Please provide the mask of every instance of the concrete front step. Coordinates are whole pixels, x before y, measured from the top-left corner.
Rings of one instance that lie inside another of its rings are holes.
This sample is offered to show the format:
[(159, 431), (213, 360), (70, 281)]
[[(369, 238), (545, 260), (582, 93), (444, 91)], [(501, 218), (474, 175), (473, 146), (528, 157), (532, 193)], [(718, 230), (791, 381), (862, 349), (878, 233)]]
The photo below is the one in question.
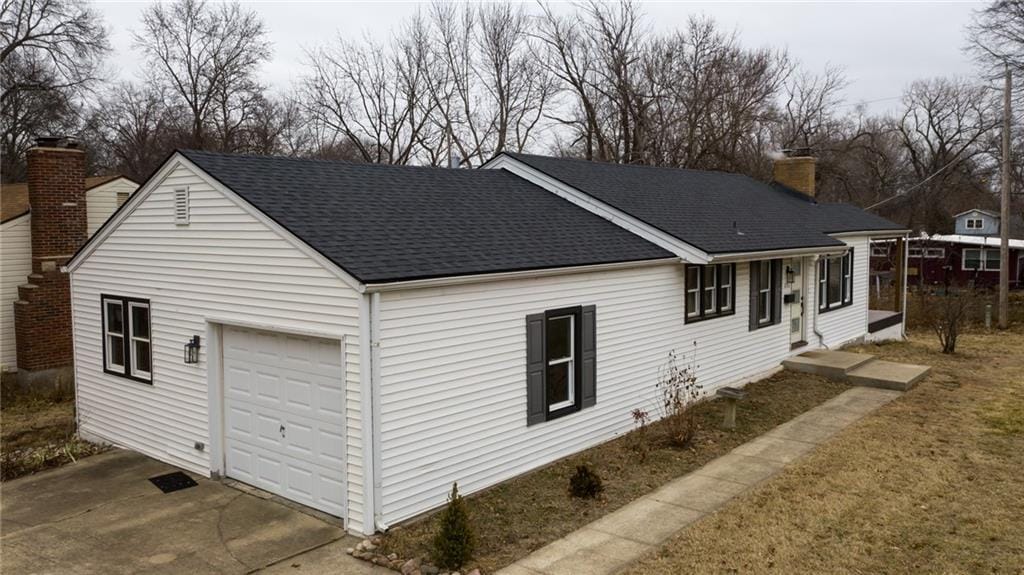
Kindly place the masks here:
[(783, 361), (784, 367), (791, 370), (818, 375), (840, 381), (848, 382), (854, 385), (901, 391), (908, 390), (929, 373), (931, 368), (927, 366), (899, 363), (875, 359), (873, 355), (847, 352), (818, 350), (806, 352)]
[(856, 385), (901, 391), (907, 391), (931, 371), (931, 366), (898, 363), (878, 359), (866, 363), (846, 374), (847, 381)]
[(832, 379), (843, 380), (848, 372), (874, 359), (872, 355), (838, 351), (809, 351), (787, 359), (782, 362), (785, 367), (791, 370), (814, 374)]

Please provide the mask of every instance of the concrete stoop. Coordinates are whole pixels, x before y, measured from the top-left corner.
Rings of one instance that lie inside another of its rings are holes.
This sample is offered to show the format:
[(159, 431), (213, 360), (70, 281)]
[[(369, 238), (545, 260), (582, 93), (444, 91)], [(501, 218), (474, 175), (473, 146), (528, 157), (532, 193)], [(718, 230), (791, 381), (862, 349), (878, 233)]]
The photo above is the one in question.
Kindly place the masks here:
[(931, 366), (898, 363), (877, 359), (872, 355), (838, 351), (819, 351), (806, 352), (783, 361), (783, 366), (790, 370), (818, 375), (832, 379), (848, 382), (854, 385), (901, 391), (909, 390), (930, 372)]

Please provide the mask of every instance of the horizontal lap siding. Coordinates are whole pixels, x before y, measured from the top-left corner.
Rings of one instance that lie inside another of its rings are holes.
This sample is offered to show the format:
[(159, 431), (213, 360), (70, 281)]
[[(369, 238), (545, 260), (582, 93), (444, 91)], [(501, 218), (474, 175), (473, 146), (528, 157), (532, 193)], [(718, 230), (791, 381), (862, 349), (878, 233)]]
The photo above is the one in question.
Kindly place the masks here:
[[(739, 383), (776, 368), (789, 351), (786, 313), (781, 324), (752, 332), (748, 331), (748, 263), (737, 264), (736, 315), (684, 325), (682, 267), (677, 265), (458, 286), (382, 294), (380, 310), (380, 414), (383, 516), (391, 524), (443, 504), (454, 480), (468, 494), (612, 438), (633, 428), (630, 411), (639, 407), (657, 413), (655, 382), (670, 350), (675, 349), (690, 359), (697, 340), (698, 376), (708, 394), (717, 386)], [(597, 326), (597, 404), (578, 413), (546, 423), (526, 427), (525, 316), (558, 307), (596, 304)]]
[[(852, 304), (843, 308), (818, 314), (818, 329), (824, 337), (824, 344), (831, 349), (858, 339), (867, 335), (869, 286), (869, 267), (870, 251), (868, 237), (845, 238), (844, 241), (854, 249), (854, 260), (853, 279), (854, 287)], [(817, 310), (817, 290), (818, 270), (815, 266), (813, 289), (810, 295), (812, 303), (811, 309)]]
[(0, 347), (0, 364), (3, 370), (16, 369), (16, 343), (13, 304), (19, 299), (18, 286), (27, 283), (27, 277), (31, 272), (31, 216), (26, 215), (2, 224), (0, 231), (0, 268), (3, 272), (0, 276)]
[[(184, 343), (197, 334), (205, 338), (206, 318), (276, 326), (281, 328), (347, 334), (347, 428), (349, 517), (362, 516), (362, 457), (359, 373), (358, 314), (359, 295), (330, 272), (186, 168), (178, 167), (143, 201), (73, 274), (73, 290), (79, 417), (81, 431), (203, 474), (209, 472), (208, 450), (201, 453), (192, 447), (197, 440), (209, 445), (207, 362), (208, 343), (204, 340), (198, 365), (185, 365), (182, 359)], [(100, 293), (145, 298), (151, 301), (154, 385), (150, 386), (103, 373)], [(173, 189), (186, 186), (190, 189), (190, 225), (175, 226), (173, 211)]]
[(122, 192), (133, 193), (137, 188), (135, 184), (124, 179), (118, 179), (114, 181), (104, 184), (86, 192), (87, 222), (87, 231), (90, 236), (95, 233), (117, 208), (117, 193)]

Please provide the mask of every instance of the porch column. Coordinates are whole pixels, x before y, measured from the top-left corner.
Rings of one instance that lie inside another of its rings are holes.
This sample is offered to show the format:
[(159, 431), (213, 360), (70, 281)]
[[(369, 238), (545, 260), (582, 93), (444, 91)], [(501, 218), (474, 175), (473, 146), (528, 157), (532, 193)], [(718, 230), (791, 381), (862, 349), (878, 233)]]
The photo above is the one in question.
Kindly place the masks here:
[(903, 301), (906, 287), (905, 276), (906, 260), (905, 239), (902, 237), (898, 237), (895, 242), (896, 248), (896, 255), (895, 266), (893, 270), (895, 281), (894, 306), (893, 311), (898, 312), (903, 312)]

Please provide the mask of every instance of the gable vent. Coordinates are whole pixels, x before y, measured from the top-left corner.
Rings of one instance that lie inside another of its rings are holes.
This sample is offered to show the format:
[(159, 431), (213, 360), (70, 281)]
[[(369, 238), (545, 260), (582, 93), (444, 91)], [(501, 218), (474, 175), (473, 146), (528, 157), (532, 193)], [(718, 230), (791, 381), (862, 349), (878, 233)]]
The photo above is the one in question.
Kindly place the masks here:
[(182, 188), (174, 190), (174, 198), (175, 202), (174, 207), (175, 219), (175, 223), (179, 225), (185, 225), (189, 223), (189, 190), (186, 188)]

